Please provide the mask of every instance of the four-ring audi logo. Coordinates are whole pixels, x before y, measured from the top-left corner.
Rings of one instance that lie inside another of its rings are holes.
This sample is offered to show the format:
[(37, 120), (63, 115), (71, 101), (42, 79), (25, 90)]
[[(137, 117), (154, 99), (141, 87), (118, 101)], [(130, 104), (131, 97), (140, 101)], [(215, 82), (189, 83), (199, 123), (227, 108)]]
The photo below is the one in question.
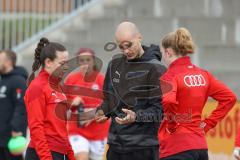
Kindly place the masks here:
[(187, 75), (184, 77), (184, 81), (185, 85), (187, 85), (189, 87), (193, 87), (204, 86), (206, 85), (206, 81), (202, 75), (200, 74), (198, 75)]

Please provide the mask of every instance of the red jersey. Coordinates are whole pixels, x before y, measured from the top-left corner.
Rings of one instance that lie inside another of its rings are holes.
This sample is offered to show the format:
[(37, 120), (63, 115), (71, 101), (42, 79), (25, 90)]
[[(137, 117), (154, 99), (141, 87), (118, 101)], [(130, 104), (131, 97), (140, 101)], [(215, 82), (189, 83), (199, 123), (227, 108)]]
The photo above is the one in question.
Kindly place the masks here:
[[(61, 93), (55, 91), (51, 89), (48, 82), (49, 74), (45, 70), (41, 70), (39, 74), (31, 83), (27, 90), (24, 98), (26, 106), (28, 118), (28, 123), (30, 131), (30, 135), (31, 139), (30, 142), (29, 147), (35, 149), (40, 159), (41, 160), (52, 160), (52, 156), (50, 151), (54, 151), (62, 154), (66, 154), (70, 160), (75, 160), (73, 151), (69, 142), (68, 137), (66, 125), (66, 121), (58, 117), (62, 117), (64, 115), (57, 115), (55, 110), (58, 105), (62, 105), (61, 108), (66, 112), (66, 103), (62, 103), (67, 100), (66, 99), (65, 95)], [(65, 112), (61, 113), (65, 115)]]
[[(195, 149), (207, 149), (207, 144), (205, 138), (205, 132), (216, 126), (217, 122), (223, 119), (224, 117), (234, 105), (236, 101), (236, 97), (233, 92), (222, 83), (214, 78), (210, 73), (192, 64), (189, 57), (185, 56), (178, 59), (173, 62), (165, 74), (160, 79), (171, 84), (172, 88), (170, 92), (163, 94), (163, 105), (165, 117), (160, 127), (159, 132), (160, 154), (160, 158), (166, 157), (185, 151)], [(206, 119), (202, 120), (202, 111), (209, 96), (219, 102), (215, 110)], [(206, 124), (204, 130), (199, 126), (203, 120)]]
[[(69, 123), (69, 134), (72, 135), (78, 134), (84, 137), (89, 140), (101, 140), (107, 137), (110, 124), (109, 120), (104, 123), (98, 123), (95, 121), (91, 122), (88, 126), (84, 127), (78, 127), (76, 121), (70, 122)], [(103, 89), (104, 77), (101, 73), (97, 72), (93, 72), (91, 75), (87, 76), (84, 77), (82, 73), (78, 72), (72, 74), (67, 77), (65, 84), (70, 85), (82, 87), (85, 87), (92, 90), (93, 91), (101, 90)], [(85, 108), (97, 108), (102, 103), (102, 99), (98, 99), (93, 97), (83, 96), (80, 95), (83, 101), (83, 104)], [(73, 99), (76, 96), (72, 96)]]

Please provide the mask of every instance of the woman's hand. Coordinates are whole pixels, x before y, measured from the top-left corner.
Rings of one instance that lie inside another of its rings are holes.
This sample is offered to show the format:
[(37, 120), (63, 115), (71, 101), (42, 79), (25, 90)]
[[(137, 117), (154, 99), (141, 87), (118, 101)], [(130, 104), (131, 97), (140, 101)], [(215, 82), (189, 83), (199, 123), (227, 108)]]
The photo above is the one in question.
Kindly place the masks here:
[(71, 104), (71, 106), (77, 106), (81, 104), (79, 103), (83, 103), (83, 101), (81, 97), (78, 96), (74, 98)]

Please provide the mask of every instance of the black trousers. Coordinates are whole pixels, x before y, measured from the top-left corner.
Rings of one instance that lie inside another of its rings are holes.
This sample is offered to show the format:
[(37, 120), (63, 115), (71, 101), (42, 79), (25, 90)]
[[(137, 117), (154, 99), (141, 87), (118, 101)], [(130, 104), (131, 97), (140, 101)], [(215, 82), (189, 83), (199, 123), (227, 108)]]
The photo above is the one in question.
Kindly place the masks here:
[(154, 147), (150, 148), (140, 149), (132, 151), (121, 153), (114, 151), (114, 149), (110, 146), (107, 152), (107, 160), (159, 160), (159, 149), (158, 147)]
[(168, 157), (162, 158), (159, 160), (206, 160), (210, 159), (208, 157), (208, 150), (202, 149), (198, 149), (200, 150), (191, 150), (179, 153)]
[[(26, 160), (40, 160), (37, 154), (35, 149), (31, 148), (27, 148), (25, 159)], [(53, 152), (53, 151), (51, 152), (53, 160), (68, 160), (67, 156), (57, 152)]]
[(23, 156), (15, 156), (10, 153), (7, 147), (0, 147), (0, 160), (23, 160)]

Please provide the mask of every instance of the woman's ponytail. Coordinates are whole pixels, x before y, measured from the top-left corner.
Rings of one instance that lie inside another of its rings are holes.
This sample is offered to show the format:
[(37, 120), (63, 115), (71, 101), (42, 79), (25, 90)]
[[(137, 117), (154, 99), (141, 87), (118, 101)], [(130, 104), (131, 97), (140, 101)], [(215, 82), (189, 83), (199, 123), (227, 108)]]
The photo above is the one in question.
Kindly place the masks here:
[(194, 53), (195, 47), (195, 45), (192, 39), (192, 37), (189, 31), (185, 28), (179, 28), (175, 33), (175, 45), (177, 52), (184, 56), (185, 55)]
[(39, 43), (38, 44), (36, 50), (35, 48), (34, 61), (32, 65), (32, 72), (28, 78), (27, 82), (27, 86), (29, 86), (31, 82), (35, 77), (35, 73), (41, 66), (42, 65), (41, 62), (40, 56), (43, 48), (47, 45), (49, 44), (49, 40), (46, 38), (41, 38)]

